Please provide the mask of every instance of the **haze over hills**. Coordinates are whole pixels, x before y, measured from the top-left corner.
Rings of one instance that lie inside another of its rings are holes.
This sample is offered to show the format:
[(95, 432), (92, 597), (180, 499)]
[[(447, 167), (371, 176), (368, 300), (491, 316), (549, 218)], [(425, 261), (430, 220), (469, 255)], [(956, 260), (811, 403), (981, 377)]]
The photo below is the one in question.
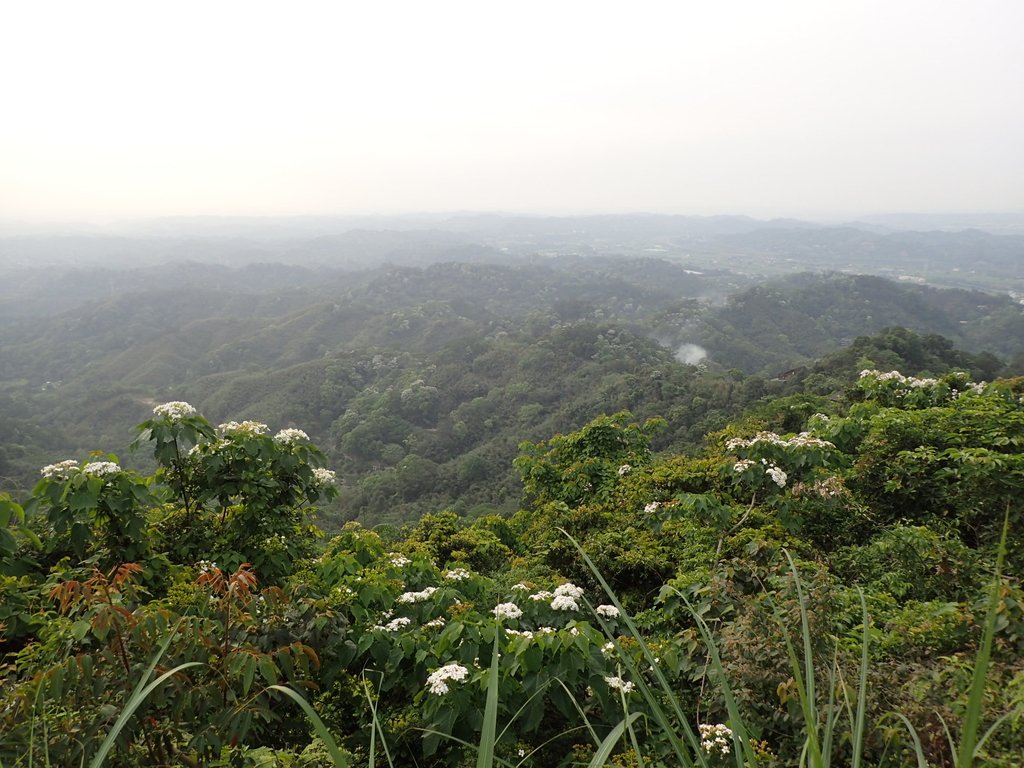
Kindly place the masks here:
[[(215, 421), (248, 418), (305, 428), (325, 449), (344, 481), (333, 519), (407, 520), (434, 508), (511, 510), (520, 491), (510, 464), (520, 439), (538, 440), (618, 409), (670, 419), (658, 446), (685, 450), (762, 397), (790, 386), (773, 379), (895, 325), (989, 356), (965, 363), (985, 375), (1022, 368), (1023, 309), (1007, 292), (1020, 259), (1020, 238), (976, 232), (888, 232), (736, 217), (609, 216), (556, 219), (467, 215), (431, 223), (432, 229), (364, 230), (279, 239), (220, 237), (167, 238), (121, 237), (5, 238), (0, 289), (0, 413), (11, 434), (0, 469), (8, 487), (23, 487), (49, 456), (125, 445), (132, 437), (126, 426), (144, 419), (155, 401), (188, 399)], [(921, 286), (924, 274), (970, 285), (1000, 286), (1000, 292)], [(852, 268), (866, 272), (913, 272), (913, 281), (842, 274)], [(833, 382), (853, 374), (854, 359)], [(969, 261), (974, 273), (954, 271)]]

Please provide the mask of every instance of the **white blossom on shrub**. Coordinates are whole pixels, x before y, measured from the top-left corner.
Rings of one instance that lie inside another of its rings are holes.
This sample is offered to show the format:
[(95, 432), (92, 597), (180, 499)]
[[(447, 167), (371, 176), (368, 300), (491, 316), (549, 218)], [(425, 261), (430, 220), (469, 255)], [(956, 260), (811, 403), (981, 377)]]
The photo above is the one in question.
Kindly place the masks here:
[(334, 484), (336, 480), (336, 474), (334, 471), (324, 468), (318, 468), (313, 468), (313, 474), (314, 480), (317, 484), (322, 486), (327, 485)]
[(384, 625), (376, 625), (372, 628), (379, 631), (395, 632), (407, 626), (411, 623), (411, 619), (407, 617), (398, 617), (393, 619)]
[(74, 472), (79, 470), (78, 462), (74, 460), (66, 460), (53, 464), (47, 465), (41, 468), (40, 472), (43, 477), (53, 479), (67, 479)]
[(224, 435), (237, 435), (253, 437), (268, 433), (268, 426), (264, 423), (248, 420), (239, 423), (234, 421), (227, 422), (219, 425), (218, 428)]
[(188, 403), (183, 401), (171, 401), (154, 407), (153, 414), (156, 416), (168, 419), (172, 422), (178, 422), (187, 417), (195, 415), (197, 412), (195, 408)]
[(536, 593), (530, 595), (530, 599), (534, 601), (546, 601), (550, 599), (554, 596), (554, 593), (546, 590), (543, 590)]
[(629, 473), (632, 469), (631, 465), (627, 464), (623, 464), (618, 468), (618, 472), (619, 476), (623, 476)]
[(595, 609), (596, 614), (603, 618), (609, 619), (618, 618), (620, 614), (619, 610), (613, 605), (603, 604), (597, 606)]
[(566, 596), (577, 599), (583, 596), (584, 592), (583, 588), (577, 586), (570, 582), (560, 585), (554, 589), (554, 596)]
[(449, 692), (449, 687), (448, 682), (453, 681), (460, 682), (466, 678), (468, 674), (468, 668), (459, 664), (450, 664), (440, 668), (427, 676), (427, 686), (429, 691), (436, 695), (443, 695)]
[(552, 609), (556, 610), (575, 611), (579, 611), (579, 606), (575, 599), (567, 595), (555, 595), (550, 604)]
[(731, 741), (733, 734), (732, 730), (724, 724), (699, 724), (698, 728), (700, 733), (702, 749), (709, 755), (719, 754), (726, 757), (731, 752)]
[(397, 603), (409, 604), (427, 601), (437, 591), (437, 587), (428, 587), (421, 591), (412, 591), (401, 594), (396, 600)]
[(391, 565), (398, 567), (403, 567), (407, 565), (411, 562), (408, 558), (402, 555), (391, 553), (389, 561)]
[(635, 690), (635, 684), (629, 681), (623, 680), (621, 677), (615, 676), (604, 678), (609, 687), (627, 694)]
[(471, 573), (467, 569), (461, 568), (454, 568), (443, 573), (443, 578), (450, 581), (463, 581), (468, 579), (471, 577)]
[(522, 616), (524, 612), (514, 603), (509, 602), (496, 605), (492, 612), (497, 619), (516, 619)]
[(788, 478), (786, 473), (782, 469), (775, 465), (771, 465), (766, 470), (766, 474), (770, 476), (773, 481), (781, 488), (785, 486)]
[(303, 430), (295, 428), (288, 428), (280, 430), (274, 437), (274, 440), (285, 445), (289, 445), (301, 440), (308, 441), (309, 437)]
[(84, 465), (81, 469), (83, 473), (95, 476), (104, 476), (117, 473), (121, 471), (121, 467), (116, 463), (108, 461), (101, 461), (97, 462), (91, 462)]

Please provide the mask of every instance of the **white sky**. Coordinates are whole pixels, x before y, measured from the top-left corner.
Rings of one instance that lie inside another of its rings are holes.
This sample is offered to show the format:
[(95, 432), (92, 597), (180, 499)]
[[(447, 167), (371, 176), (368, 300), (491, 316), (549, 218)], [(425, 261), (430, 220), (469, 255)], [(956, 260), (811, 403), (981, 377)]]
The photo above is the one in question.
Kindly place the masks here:
[(0, 1), (0, 217), (69, 219), (188, 214), (320, 214), (468, 210), (550, 213), (621, 212), (829, 216), (891, 211), (960, 212), (1024, 210), (1024, 3), (1019, 0), (748, 0), (473, 2), (275, 2), (84, 2)]

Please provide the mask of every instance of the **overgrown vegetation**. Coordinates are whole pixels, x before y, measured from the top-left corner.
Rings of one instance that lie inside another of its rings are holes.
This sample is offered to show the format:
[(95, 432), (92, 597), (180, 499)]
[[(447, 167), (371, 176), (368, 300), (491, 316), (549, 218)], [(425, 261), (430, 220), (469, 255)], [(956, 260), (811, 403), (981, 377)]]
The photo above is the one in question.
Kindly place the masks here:
[[(620, 412), (597, 417), (578, 430), (522, 443), (515, 463), (527, 497), (513, 515), (464, 517), (440, 508), (403, 528), (349, 525), (329, 539), (310, 523), (316, 505), (332, 500), (337, 479), (303, 430), (244, 421), (214, 426), (183, 401), (159, 405), (137, 431), (153, 472), (126, 471), (114, 455), (79, 457), (48, 465), (28, 498), (0, 500), (0, 620), (3, 624), (0, 688), (0, 758), (5, 766), (89, 764), (109, 737), (106, 765), (328, 765), (339, 762), (456, 767), (496, 763), (527, 766), (798, 765), (1018, 765), (1024, 742), (1024, 594), (1020, 585), (1024, 428), (1021, 378), (978, 383), (965, 371), (906, 376), (869, 363), (855, 382), (829, 391), (830, 368), (810, 369), (713, 434), (694, 453), (656, 452), (656, 440), (677, 427), (671, 412), (662, 420)], [(940, 343), (893, 331), (890, 341), (857, 341), (859, 353), (894, 354), (897, 346), (940, 362), (955, 353)], [(435, 406), (426, 381), (373, 408), (404, 418)], [(333, 756), (285, 687), (311, 705), (342, 751)]]

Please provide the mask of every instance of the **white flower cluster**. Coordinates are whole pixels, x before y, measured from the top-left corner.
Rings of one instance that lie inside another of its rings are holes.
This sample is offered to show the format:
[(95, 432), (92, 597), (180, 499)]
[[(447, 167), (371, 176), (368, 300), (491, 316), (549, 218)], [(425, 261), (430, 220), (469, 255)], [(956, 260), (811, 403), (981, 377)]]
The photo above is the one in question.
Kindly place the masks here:
[(597, 615), (603, 618), (610, 619), (618, 618), (620, 614), (619, 610), (613, 605), (603, 604), (598, 606), (594, 609)]
[(623, 476), (629, 473), (632, 469), (631, 465), (627, 464), (623, 464), (618, 468), (618, 472), (619, 476)]
[(615, 650), (615, 643), (610, 641), (601, 646), (601, 651), (604, 655), (608, 655), (612, 654)]
[(444, 626), (446, 622), (443, 617), (438, 617), (434, 619), (426, 622), (425, 622), (423, 626), (425, 628), (439, 628)]
[(546, 601), (551, 599), (555, 594), (547, 590), (543, 590), (530, 595), (530, 599), (536, 601)]
[(407, 626), (411, 623), (411, 619), (407, 617), (398, 617), (393, 619), (384, 625), (376, 625), (372, 628), (378, 631), (395, 632)]
[(440, 668), (429, 675), (427, 679), (427, 686), (429, 691), (436, 695), (443, 695), (449, 692), (449, 687), (448, 682), (453, 681), (460, 682), (466, 678), (468, 674), (468, 668), (459, 664), (449, 664)]
[(579, 607), (575, 599), (566, 595), (555, 595), (551, 602), (551, 608), (555, 610), (578, 611)]
[(566, 596), (577, 599), (583, 596), (584, 592), (583, 588), (577, 586), (570, 582), (567, 582), (556, 587), (554, 591), (554, 596)]
[(511, 588), (512, 591), (529, 591), (530, 588), (525, 584), (521, 583), (516, 583)]
[(58, 463), (47, 465), (41, 468), (40, 472), (43, 477), (53, 479), (68, 479), (71, 474), (79, 470), (78, 462), (74, 460), (66, 460)]
[(835, 445), (830, 442), (813, 437), (809, 432), (802, 432), (792, 438), (786, 439), (782, 438), (776, 433), (762, 430), (750, 439), (738, 438), (730, 439), (726, 444), (726, 450), (734, 450), (738, 448), (748, 448), (761, 443), (769, 444), (787, 448), (805, 448), (810, 447), (834, 449)]
[(565, 583), (555, 588), (551, 604), (551, 608), (555, 610), (578, 611), (579, 607), (577, 601), (583, 594), (583, 589), (571, 583)]
[(496, 618), (501, 619), (516, 619), (522, 616), (524, 612), (514, 603), (509, 602), (496, 605), (492, 611)]
[(620, 677), (615, 676), (611, 677), (605, 677), (604, 679), (611, 689), (618, 690), (626, 694), (630, 693), (635, 690), (635, 684), (629, 681), (624, 680)]
[(391, 553), (389, 561), (391, 565), (398, 567), (403, 567), (410, 564), (411, 560), (404, 556), (396, 553)]
[(471, 574), (467, 569), (461, 568), (454, 568), (443, 573), (443, 578), (450, 581), (463, 581), (470, 578)]
[(889, 372), (883, 372), (871, 369), (865, 369), (860, 372), (859, 379), (873, 378), (879, 381), (889, 381), (894, 380), (901, 384), (907, 385), (912, 388), (921, 388), (931, 386), (938, 384), (938, 380), (934, 378), (925, 378), (907, 377), (894, 370)]
[(288, 428), (280, 430), (274, 437), (274, 440), (285, 445), (290, 445), (299, 441), (308, 441), (309, 437), (303, 430), (295, 428)]
[(745, 471), (756, 464), (756, 462), (752, 460), (748, 459), (744, 459), (734, 463), (733, 470), (738, 473), (741, 473)]
[(227, 422), (219, 425), (218, 428), (224, 435), (238, 435), (246, 437), (254, 437), (268, 433), (268, 427), (266, 424), (254, 421), (247, 420), (240, 423), (233, 421)]
[(785, 487), (788, 477), (786, 473), (782, 469), (775, 465), (768, 465), (765, 473), (781, 488)]
[(175, 423), (180, 421), (184, 418), (195, 415), (197, 412), (195, 408), (188, 403), (183, 401), (172, 401), (156, 406), (153, 410), (153, 414), (158, 417), (165, 418)]
[(644, 506), (644, 512), (647, 514), (652, 514), (657, 511), (661, 504), (661, 503), (657, 501), (653, 501)]
[(700, 724), (698, 727), (701, 739), (701, 747), (708, 755), (718, 754), (725, 756), (729, 754), (731, 750), (731, 741), (733, 734), (732, 730), (724, 724), (708, 725), (710, 724)]
[(532, 639), (534, 635), (533, 631), (525, 630), (518, 630), (509, 628), (505, 630), (508, 635), (524, 637), (528, 639)]
[(421, 591), (411, 591), (401, 594), (396, 600), (397, 603), (408, 604), (423, 602), (429, 599), (437, 590), (437, 588), (430, 586)]
[(200, 574), (209, 573), (219, 570), (216, 562), (205, 560), (200, 560), (195, 565)]
[(100, 461), (98, 462), (90, 462), (81, 467), (81, 471), (86, 474), (99, 477), (117, 473), (121, 471), (121, 467), (116, 463), (108, 461)]
[(318, 468), (313, 468), (313, 477), (317, 485), (323, 486), (335, 484), (336, 479), (336, 474), (334, 471), (324, 468)]

